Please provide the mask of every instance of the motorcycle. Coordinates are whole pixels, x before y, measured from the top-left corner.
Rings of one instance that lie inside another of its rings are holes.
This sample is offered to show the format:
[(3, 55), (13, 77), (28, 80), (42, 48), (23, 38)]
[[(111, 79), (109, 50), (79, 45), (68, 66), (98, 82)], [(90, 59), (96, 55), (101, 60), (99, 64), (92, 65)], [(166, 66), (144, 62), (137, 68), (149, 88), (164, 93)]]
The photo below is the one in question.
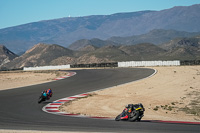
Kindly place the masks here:
[(121, 114), (120, 114), (115, 118), (115, 122), (116, 121), (124, 120), (133, 122), (136, 121), (140, 121), (144, 115), (144, 113), (145, 109), (141, 103), (137, 104), (128, 104)]
[(47, 100), (47, 93), (43, 92), (42, 93), (38, 100), (38, 103), (42, 103), (40, 102), (45, 101)]

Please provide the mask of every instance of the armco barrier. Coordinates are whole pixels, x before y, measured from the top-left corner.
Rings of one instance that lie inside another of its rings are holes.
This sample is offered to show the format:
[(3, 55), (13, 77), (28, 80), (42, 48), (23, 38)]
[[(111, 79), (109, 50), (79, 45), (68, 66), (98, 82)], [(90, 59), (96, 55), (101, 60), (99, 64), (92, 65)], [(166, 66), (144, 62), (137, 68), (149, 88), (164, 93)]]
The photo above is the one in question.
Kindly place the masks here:
[(60, 65), (58, 66), (45, 66), (31, 67), (24, 67), (23, 71), (24, 69), (24, 71), (37, 70), (48, 70), (61, 69), (66, 69), (70, 68), (70, 65)]
[(178, 66), (180, 65), (180, 61), (176, 60), (177, 61), (132, 61), (122, 62), (118, 62), (118, 67), (134, 67), (149, 66)]

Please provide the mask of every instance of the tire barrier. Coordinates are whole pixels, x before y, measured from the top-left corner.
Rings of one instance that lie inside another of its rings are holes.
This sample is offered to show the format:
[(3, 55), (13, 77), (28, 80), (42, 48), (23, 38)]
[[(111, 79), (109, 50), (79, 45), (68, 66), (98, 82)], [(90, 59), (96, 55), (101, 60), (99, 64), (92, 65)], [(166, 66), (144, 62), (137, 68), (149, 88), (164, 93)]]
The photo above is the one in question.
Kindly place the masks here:
[(0, 68), (0, 71), (16, 71), (23, 70), (23, 68), (19, 68), (11, 69), (4, 68)]
[(200, 65), (200, 60), (183, 60), (185, 61), (180, 61), (180, 65)]
[(116, 62), (112, 63), (100, 63), (86, 64), (78, 64), (70, 65), (70, 68), (88, 68), (101, 67), (118, 67), (118, 63)]

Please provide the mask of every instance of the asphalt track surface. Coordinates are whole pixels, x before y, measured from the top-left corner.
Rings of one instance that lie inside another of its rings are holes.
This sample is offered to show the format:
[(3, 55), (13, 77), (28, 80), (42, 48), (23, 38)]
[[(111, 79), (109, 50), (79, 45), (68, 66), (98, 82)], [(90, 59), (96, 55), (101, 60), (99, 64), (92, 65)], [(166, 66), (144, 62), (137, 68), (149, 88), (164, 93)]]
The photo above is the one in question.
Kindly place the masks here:
[[(134, 122), (117, 122), (113, 120), (94, 119), (86, 118), (81, 118), (65, 116), (55, 115), (43, 112), (41, 108), (48, 103), (56, 100), (62, 98), (88, 92), (110, 87), (125, 83), (144, 78), (155, 72), (151, 69), (131, 68), (124, 69), (120, 68), (115, 69), (110, 69), (80, 70), (74, 71), (77, 73), (75, 76), (61, 80), (43, 84), (26, 87), (19, 88), (8, 90), (0, 91), (0, 129), (30, 130), (61, 131), (74, 131), (97, 132), (177, 132), (182, 132), (180, 133), (189, 132), (200, 132), (200, 125), (184, 124), (180, 124), (160, 123), (148, 121)], [(39, 104), (37, 102), (39, 96), (42, 91), (48, 88), (52, 88), (54, 93), (52, 98), (47, 102)]]

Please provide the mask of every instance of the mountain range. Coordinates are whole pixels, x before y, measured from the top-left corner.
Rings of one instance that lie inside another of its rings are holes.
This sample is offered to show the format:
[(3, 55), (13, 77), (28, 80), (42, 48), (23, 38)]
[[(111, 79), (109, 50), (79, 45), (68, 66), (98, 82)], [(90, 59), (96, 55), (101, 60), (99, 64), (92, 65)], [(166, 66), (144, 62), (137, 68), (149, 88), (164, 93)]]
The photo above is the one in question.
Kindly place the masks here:
[[(98, 15), (79, 17), (68, 17), (57, 19), (51, 20), (47, 20), (25, 24), (17, 26), (0, 29), (0, 44), (2, 44), (12, 51), (16, 53), (22, 52), (27, 50), (39, 43), (56, 44), (66, 47), (78, 40), (83, 39), (87, 39), (98, 38), (102, 40), (111, 40), (115, 43), (120, 43), (112, 40), (116, 40), (113, 36), (121, 37), (134, 36), (145, 34), (155, 29), (162, 29), (169, 30), (171, 29), (179, 31), (194, 32), (200, 32), (200, 4), (196, 5), (188, 6), (180, 6), (167, 9), (159, 11), (144, 11), (125, 13), (120, 13), (109, 15)], [(140, 42), (138, 39), (134, 39), (135, 43)], [(134, 42), (130, 39), (128, 43), (132, 44)], [(160, 43), (158, 40), (156, 43)]]
[[(0, 66), (3, 69), (12, 69), (26, 67), (40, 66), (53, 65), (79, 64), (103, 63), (107, 62), (107, 63), (111, 62), (126, 61), (139, 61), (146, 60), (144, 61), (153, 60), (200, 60), (200, 35), (197, 36), (186, 38), (185, 37), (181, 38), (177, 38), (169, 41), (160, 45), (156, 45), (149, 43), (144, 43), (133, 45), (106, 45), (98, 47), (96, 46), (99, 41), (91, 41), (90, 44), (84, 46), (78, 50), (71, 50), (67, 48), (54, 44), (44, 44), (40, 43), (34, 46), (30, 49), (20, 56), (15, 58), (9, 62), (5, 63)], [(6, 56), (5, 53), (10, 53), (13, 57), (12, 52), (4, 52), (8, 50), (3, 46), (4, 51), (0, 49), (0, 54)], [(103, 44), (107, 44), (106, 40)], [(0, 61), (1, 59), (2, 56), (0, 56)]]
[(113, 37), (106, 39), (108, 40), (102, 40), (97, 38), (89, 39), (91, 40), (85, 39), (83, 39), (76, 41), (67, 47), (70, 49), (75, 50), (77, 50), (82, 49), (84, 46), (89, 45), (93, 45), (97, 47), (101, 47), (107, 45), (117, 45), (115, 46), (122, 45), (133, 45), (143, 43), (151, 43), (156, 45), (160, 45), (165, 43), (176, 38), (189, 37), (200, 35), (200, 32), (190, 32), (171, 30), (155, 29), (145, 34), (139, 35), (130, 36), (126, 37)]

